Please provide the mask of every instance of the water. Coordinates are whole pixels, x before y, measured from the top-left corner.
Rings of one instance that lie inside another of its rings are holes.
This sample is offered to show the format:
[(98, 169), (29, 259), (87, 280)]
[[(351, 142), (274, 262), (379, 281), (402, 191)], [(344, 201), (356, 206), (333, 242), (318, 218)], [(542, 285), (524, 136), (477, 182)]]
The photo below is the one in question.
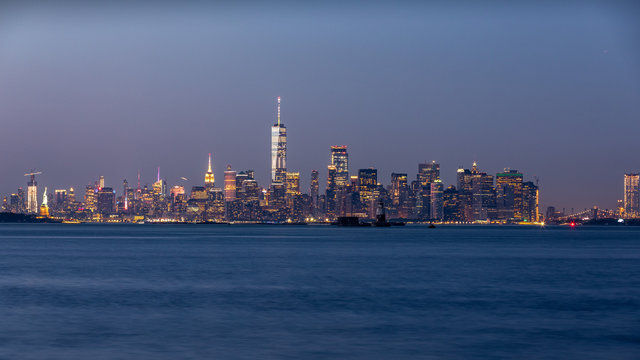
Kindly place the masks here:
[(640, 359), (640, 228), (580, 228), (468, 227), (342, 228), (316, 226), (117, 225), (0, 224), (0, 359), (393, 359)]

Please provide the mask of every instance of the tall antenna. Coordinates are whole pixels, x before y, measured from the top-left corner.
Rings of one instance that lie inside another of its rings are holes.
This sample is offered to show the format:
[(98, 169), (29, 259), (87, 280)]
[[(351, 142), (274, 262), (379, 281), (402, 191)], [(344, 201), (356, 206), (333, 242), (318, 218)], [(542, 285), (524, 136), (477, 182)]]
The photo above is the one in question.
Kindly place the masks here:
[(141, 191), (140, 184), (140, 171), (138, 168), (137, 179), (137, 192), (140, 192)]
[(277, 123), (279, 127), (280, 125), (280, 106), (281, 100), (280, 96), (278, 96), (277, 101)]
[(208, 159), (208, 173), (211, 173), (212, 172), (211, 159), (211, 153), (209, 153), (208, 156), (209, 156)]
[(161, 181), (160, 180), (160, 167), (158, 167), (157, 174), (157, 182)]

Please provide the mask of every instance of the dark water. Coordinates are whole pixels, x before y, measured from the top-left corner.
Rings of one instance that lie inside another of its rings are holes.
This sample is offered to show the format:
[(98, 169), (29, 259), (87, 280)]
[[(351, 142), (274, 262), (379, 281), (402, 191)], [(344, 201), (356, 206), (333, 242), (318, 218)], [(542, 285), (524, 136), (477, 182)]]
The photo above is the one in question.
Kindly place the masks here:
[(0, 359), (339, 359), (640, 359), (640, 228), (617, 228), (541, 229), (514, 227), (412, 227), (383, 229), (279, 226), (87, 225), (0, 225)]

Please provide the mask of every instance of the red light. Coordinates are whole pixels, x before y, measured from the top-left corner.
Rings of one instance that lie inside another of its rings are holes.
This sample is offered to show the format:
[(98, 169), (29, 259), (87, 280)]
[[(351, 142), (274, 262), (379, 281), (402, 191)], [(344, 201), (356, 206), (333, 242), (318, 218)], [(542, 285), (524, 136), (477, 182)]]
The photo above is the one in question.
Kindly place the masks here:
[(570, 223), (571, 228), (572, 227), (575, 227), (576, 223), (575, 225), (575, 222), (574, 222)]

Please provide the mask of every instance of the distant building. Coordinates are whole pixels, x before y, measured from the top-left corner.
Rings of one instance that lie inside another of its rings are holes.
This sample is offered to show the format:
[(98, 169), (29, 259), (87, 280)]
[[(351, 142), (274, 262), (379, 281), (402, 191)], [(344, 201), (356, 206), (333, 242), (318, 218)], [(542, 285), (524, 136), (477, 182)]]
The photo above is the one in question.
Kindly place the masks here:
[(496, 201), (497, 215), (498, 219), (507, 220), (514, 220), (518, 221), (522, 220), (523, 198), (523, 175), (516, 170), (505, 169), (503, 173), (498, 173), (496, 176), (496, 183), (495, 187), (496, 191)]
[(208, 160), (208, 169), (206, 173), (205, 174), (205, 187), (208, 188), (213, 188), (215, 185), (215, 178), (214, 174), (212, 170), (211, 153), (209, 153)]
[(39, 206), (38, 207), (37, 192), (37, 183), (35, 179), (35, 175), (31, 173), (27, 188), (27, 212), (30, 213), (37, 214)]
[(272, 182), (278, 182), (284, 184), (286, 175), (287, 141), (286, 127), (281, 123), (280, 112), (280, 104), (281, 100), (279, 96), (277, 99), (277, 122), (272, 126), (271, 133), (271, 178)]
[(422, 163), (418, 165), (418, 169), (417, 180), (420, 186), (425, 187), (432, 183), (436, 180), (440, 179), (440, 164), (438, 164), (434, 161), (431, 163)]
[(631, 174), (624, 174), (624, 207), (625, 217), (638, 217), (640, 214), (640, 189), (639, 185), (640, 179), (640, 175), (636, 173)]
[(440, 221), (444, 219), (444, 213), (443, 188), (443, 184), (441, 180), (437, 179), (432, 182), (430, 186), (431, 186), (430, 200), (431, 200), (431, 218), (434, 220)]
[(231, 170), (231, 165), (227, 165), (226, 171), (224, 173), (224, 183), (225, 201), (229, 202), (236, 200), (236, 171)]
[(319, 172), (316, 170), (312, 170), (311, 174), (310, 187), (310, 198), (313, 216), (317, 216), (319, 212)]
[(348, 164), (349, 158), (347, 150), (347, 146), (341, 145), (343, 146), (331, 146), (331, 165), (335, 166), (336, 172), (336, 178), (335, 176), (336, 185), (339, 187), (347, 186), (349, 183), (349, 168)]
[(98, 191), (97, 196), (97, 212), (105, 216), (112, 215), (115, 211), (115, 192), (112, 188), (108, 187), (103, 187)]
[(459, 192), (454, 186), (449, 186), (443, 192), (443, 217), (444, 221), (453, 222), (463, 221), (464, 217), (463, 217), (461, 204)]

